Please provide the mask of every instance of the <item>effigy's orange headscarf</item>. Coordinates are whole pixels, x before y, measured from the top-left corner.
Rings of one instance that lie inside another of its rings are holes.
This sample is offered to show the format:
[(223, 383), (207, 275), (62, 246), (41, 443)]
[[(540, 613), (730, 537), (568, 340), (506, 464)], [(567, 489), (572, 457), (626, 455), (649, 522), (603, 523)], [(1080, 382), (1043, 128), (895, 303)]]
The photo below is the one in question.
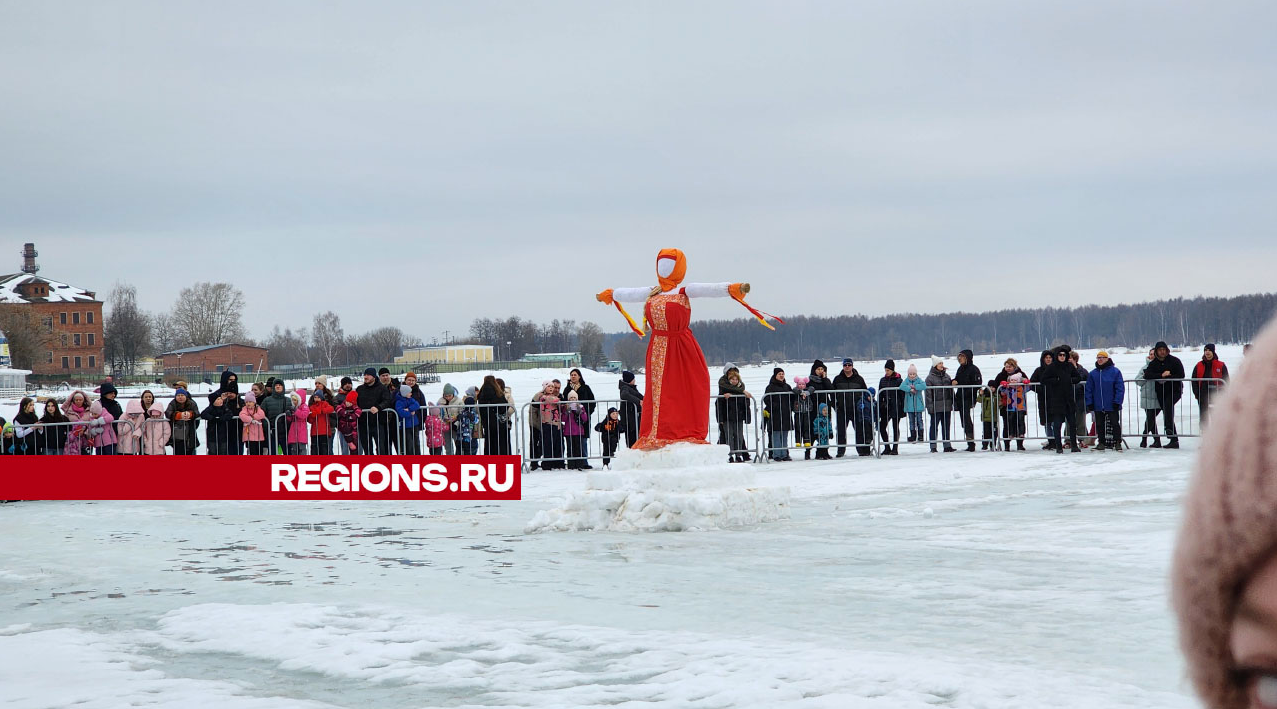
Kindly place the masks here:
[[(657, 274), (659, 283), (663, 292), (667, 292), (675, 288), (681, 283), (685, 276), (687, 263), (686, 258), (682, 251), (678, 249), (662, 249), (657, 255)], [(668, 275), (661, 275), (661, 260), (673, 260), (674, 264)]]

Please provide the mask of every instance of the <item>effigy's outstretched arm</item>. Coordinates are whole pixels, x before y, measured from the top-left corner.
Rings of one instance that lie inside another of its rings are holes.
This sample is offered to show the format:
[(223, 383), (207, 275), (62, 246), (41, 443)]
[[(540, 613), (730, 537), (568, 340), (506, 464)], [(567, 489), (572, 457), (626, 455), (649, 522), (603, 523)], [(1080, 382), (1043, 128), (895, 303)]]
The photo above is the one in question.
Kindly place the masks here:
[(766, 319), (771, 318), (783, 324), (784, 320), (754, 308), (745, 302), (745, 297), (750, 291), (750, 283), (693, 283), (684, 286), (683, 291), (689, 298), (708, 297), (729, 297), (735, 300), (748, 310), (764, 326), (770, 329), (775, 329)]
[(683, 287), (684, 293), (690, 298), (723, 297), (741, 298), (750, 291), (749, 283), (690, 283)]
[(634, 333), (641, 338), (644, 337), (644, 332), (622, 306), (621, 302), (644, 303), (653, 294), (654, 288), (628, 288), (608, 289), (596, 294), (596, 300), (607, 305), (613, 305), (624, 317)]

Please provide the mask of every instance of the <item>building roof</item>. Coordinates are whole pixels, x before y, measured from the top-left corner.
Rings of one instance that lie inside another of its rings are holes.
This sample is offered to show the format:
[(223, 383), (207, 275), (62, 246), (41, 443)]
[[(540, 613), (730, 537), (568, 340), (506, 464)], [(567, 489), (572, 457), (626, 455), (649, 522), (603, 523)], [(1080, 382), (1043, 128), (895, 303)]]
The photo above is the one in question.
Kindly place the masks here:
[(161, 353), (161, 356), (180, 354), (186, 354), (210, 350), (224, 347), (237, 346), (248, 348), (257, 349), (265, 351), (267, 348), (237, 343), (224, 343), (222, 344), (199, 346), (184, 348)]
[[(21, 303), (76, 302), (97, 302), (94, 292), (67, 284), (27, 273), (14, 273), (16, 274), (0, 275), (0, 303), (15, 304)], [(31, 283), (40, 283), (47, 284), (49, 292), (48, 297), (26, 297), (19, 294), (18, 286)]]

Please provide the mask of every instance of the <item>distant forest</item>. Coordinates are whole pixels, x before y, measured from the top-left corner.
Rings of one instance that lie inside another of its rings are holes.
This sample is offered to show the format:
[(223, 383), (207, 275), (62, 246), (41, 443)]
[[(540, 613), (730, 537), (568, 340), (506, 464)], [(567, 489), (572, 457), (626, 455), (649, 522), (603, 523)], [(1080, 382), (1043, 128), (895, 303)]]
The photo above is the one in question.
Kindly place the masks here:
[[(1174, 347), (1209, 343), (1247, 343), (1277, 311), (1277, 294), (1267, 293), (1226, 298), (1210, 297), (1182, 298), (1132, 304), (1014, 309), (977, 313), (956, 312), (936, 314), (906, 313), (875, 317), (852, 315), (825, 317), (791, 316), (773, 332), (751, 319), (693, 321), (692, 327), (709, 363), (737, 362), (794, 361), (847, 356), (864, 359), (903, 358), (941, 354), (952, 355), (966, 347), (981, 352), (1030, 352), (1063, 343), (1086, 348), (1122, 346), (1143, 348), (1163, 339)], [(606, 351), (632, 367), (641, 343), (630, 333), (613, 333), (605, 336)]]

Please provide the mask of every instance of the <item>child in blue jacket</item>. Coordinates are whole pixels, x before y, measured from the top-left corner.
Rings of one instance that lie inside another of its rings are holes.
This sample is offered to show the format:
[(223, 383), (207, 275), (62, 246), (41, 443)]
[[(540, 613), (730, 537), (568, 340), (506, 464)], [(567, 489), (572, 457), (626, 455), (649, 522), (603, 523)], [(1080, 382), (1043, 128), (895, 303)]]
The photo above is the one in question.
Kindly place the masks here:
[(925, 397), (926, 384), (924, 380), (918, 376), (916, 365), (910, 364), (907, 371), (907, 376), (899, 388), (905, 393), (904, 410), (907, 414), (909, 431), (908, 442), (913, 443), (924, 440), (923, 414), (926, 410)]

